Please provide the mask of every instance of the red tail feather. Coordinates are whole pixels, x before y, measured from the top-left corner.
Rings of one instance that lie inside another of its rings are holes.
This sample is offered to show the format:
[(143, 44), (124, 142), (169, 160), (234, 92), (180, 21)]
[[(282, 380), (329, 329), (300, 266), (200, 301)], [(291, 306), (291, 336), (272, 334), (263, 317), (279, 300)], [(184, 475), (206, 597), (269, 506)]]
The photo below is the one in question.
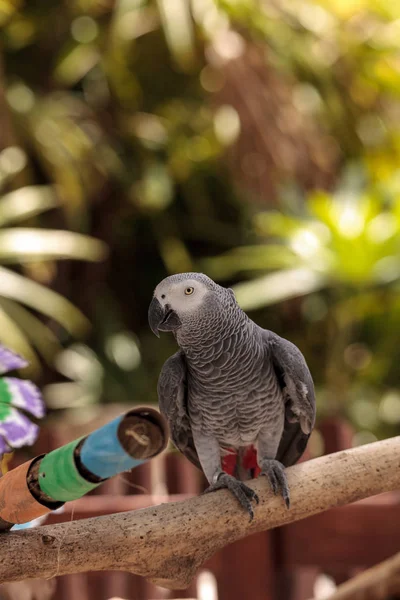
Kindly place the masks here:
[[(260, 469), (257, 463), (257, 452), (253, 446), (249, 446), (246, 450), (243, 459), (243, 467), (246, 469), (251, 471), (253, 478), (257, 478), (260, 473)], [(229, 449), (229, 454), (225, 455), (222, 460), (222, 467), (225, 472), (230, 475), (235, 475), (235, 470), (237, 458), (237, 453), (233, 449)]]

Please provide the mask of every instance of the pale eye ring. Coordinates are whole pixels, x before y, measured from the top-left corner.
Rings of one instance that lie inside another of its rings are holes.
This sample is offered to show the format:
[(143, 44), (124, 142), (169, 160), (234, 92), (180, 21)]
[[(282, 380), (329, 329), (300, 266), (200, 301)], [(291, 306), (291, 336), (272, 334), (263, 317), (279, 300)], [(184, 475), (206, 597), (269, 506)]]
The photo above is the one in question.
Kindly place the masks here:
[(185, 288), (185, 295), (189, 295), (193, 294), (194, 290), (194, 288), (192, 287), (189, 287)]

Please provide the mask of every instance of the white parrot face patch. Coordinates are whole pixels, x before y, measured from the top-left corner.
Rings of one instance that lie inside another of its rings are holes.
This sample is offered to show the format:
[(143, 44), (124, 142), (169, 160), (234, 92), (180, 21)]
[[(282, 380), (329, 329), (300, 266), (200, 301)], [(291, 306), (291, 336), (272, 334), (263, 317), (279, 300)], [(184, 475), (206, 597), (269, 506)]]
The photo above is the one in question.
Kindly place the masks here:
[(202, 306), (204, 298), (210, 291), (202, 282), (192, 279), (189, 279), (179, 282), (162, 281), (156, 288), (154, 294), (163, 308), (167, 305), (179, 315), (194, 313)]

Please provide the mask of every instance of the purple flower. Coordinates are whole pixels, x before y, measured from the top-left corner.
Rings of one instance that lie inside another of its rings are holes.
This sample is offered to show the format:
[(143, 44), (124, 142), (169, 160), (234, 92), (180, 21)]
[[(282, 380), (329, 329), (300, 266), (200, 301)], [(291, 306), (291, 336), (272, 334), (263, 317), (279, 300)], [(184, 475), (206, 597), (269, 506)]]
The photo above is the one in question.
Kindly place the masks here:
[[(32, 445), (38, 437), (39, 427), (28, 418), (27, 414), (37, 418), (42, 418), (45, 414), (45, 405), (40, 391), (32, 382), (13, 377), (0, 377), (0, 455), (9, 452), (14, 448), (19, 448), (26, 445)], [(0, 344), (0, 375), (12, 370), (26, 367), (28, 363), (20, 356)]]

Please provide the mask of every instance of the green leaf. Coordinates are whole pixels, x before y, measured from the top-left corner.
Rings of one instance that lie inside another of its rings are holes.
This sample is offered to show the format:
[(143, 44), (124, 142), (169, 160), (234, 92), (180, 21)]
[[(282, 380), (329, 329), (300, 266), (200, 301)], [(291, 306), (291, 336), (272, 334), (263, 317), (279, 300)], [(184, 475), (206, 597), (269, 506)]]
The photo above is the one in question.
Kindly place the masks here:
[(243, 310), (253, 310), (279, 302), (314, 292), (325, 286), (325, 278), (310, 269), (303, 268), (283, 270), (248, 282), (243, 282), (233, 287), (237, 301)]
[(22, 303), (46, 315), (59, 323), (71, 334), (77, 337), (84, 335), (89, 329), (89, 320), (70, 302), (57, 293), (35, 282), (9, 270), (0, 266), (0, 295)]
[(81, 79), (99, 62), (100, 56), (97, 48), (91, 44), (77, 44), (68, 51), (57, 64), (54, 73), (54, 79), (60, 84), (70, 86), (74, 85)]
[(283, 237), (281, 238), (286, 238), (300, 227), (302, 223), (299, 219), (275, 210), (265, 212), (261, 212), (255, 216), (254, 221), (256, 231), (261, 235)]
[(196, 64), (195, 45), (193, 26), (189, 4), (184, 0), (175, 0), (173, 3), (168, 0), (158, 0), (157, 3), (167, 43), (172, 54), (177, 64), (184, 71), (191, 71)]
[(31, 342), (49, 365), (53, 365), (56, 355), (64, 349), (63, 348), (56, 336), (48, 326), (47, 326), (29, 311), (19, 304), (9, 299), (4, 298), (0, 298), (0, 305), (3, 309), (25, 335), (27, 339)]
[(0, 200), (0, 227), (27, 219), (59, 205), (54, 189), (50, 186), (25, 186), (2, 196)]
[(29, 228), (14, 228), (0, 231), (0, 261), (10, 263), (42, 260), (69, 259), (100, 261), (105, 258), (107, 251), (106, 245), (100, 241), (85, 235), (62, 230), (49, 230)]
[(199, 263), (199, 268), (213, 278), (220, 280), (225, 280), (230, 278), (240, 272), (263, 271), (294, 267), (298, 265), (299, 259), (288, 246), (276, 244), (266, 244), (262, 245), (257, 245), (240, 247), (216, 257), (202, 259)]

